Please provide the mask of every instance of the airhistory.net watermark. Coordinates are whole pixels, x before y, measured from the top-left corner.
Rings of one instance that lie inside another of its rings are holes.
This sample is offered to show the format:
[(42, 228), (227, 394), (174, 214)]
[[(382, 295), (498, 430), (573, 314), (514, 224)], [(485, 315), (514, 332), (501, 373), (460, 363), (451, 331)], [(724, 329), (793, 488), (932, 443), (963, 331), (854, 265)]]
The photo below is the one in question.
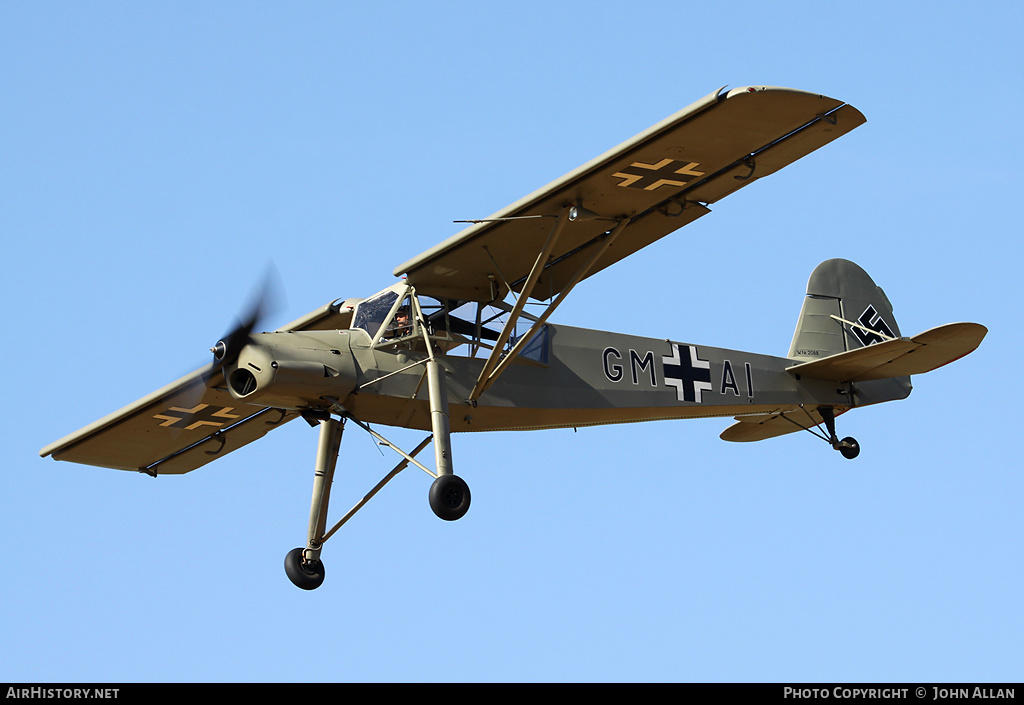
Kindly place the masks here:
[(119, 688), (70, 688), (37, 686), (25, 687), (19, 687), (9, 686), (6, 691), (5, 697), (11, 699), (114, 699), (118, 697)]

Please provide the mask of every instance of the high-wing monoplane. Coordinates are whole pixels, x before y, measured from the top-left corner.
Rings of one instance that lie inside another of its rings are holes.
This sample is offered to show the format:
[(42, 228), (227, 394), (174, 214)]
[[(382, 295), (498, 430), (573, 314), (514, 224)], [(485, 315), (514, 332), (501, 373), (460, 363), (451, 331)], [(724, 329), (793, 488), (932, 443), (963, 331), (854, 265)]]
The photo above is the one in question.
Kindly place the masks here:
[[(756, 441), (799, 430), (811, 431), (848, 459), (856, 457), (861, 447), (852, 437), (838, 438), (835, 418), (853, 408), (907, 397), (911, 390), (910, 376), (935, 369), (975, 350), (988, 331), (976, 323), (950, 323), (911, 337), (902, 337), (885, 294), (860, 267), (846, 260), (830, 259), (812, 271), (789, 353), (781, 358), (689, 342), (575, 328), (548, 320), (579, 282), (710, 212), (710, 205), (797, 160), (861, 125), (865, 117), (851, 105), (816, 93), (758, 86), (718, 90), (584, 165), (395, 268), (396, 283), (368, 297), (336, 300), (272, 332), (258, 332), (260, 306), (212, 348), (213, 360), (203, 368), (40, 450), (42, 457), (157, 475), (187, 474), (299, 417), (320, 429), (306, 544), (286, 554), (285, 571), (298, 588), (314, 589), (323, 582), (322, 545), (397, 473), (412, 463), (433, 477), (428, 504), (440, 519), (457, 520), (470, 508), (470, 487), (453, 471), (452, 432), (546, 429), (665, 419), (736, 417), (720, 437), (730, 441)], [(328, 502), (344, 426), (351, 421), (400, 455), (400, 461), (360, 502), (328, 529)], [(379, 433), (380, 426), (405, 427), (429, 432), (415, 448), (401, 449)], [(433, 469), (416, 458), (432, 442)], [(527, 301), (545, 306), (528, 312)]]

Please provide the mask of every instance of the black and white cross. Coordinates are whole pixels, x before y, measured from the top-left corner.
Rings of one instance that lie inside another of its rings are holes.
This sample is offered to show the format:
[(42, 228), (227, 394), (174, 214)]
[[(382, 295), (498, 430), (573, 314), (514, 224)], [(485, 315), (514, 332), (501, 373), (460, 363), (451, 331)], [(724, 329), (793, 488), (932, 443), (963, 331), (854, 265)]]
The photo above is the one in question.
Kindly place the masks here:
[(671, 343), (672, 355), (663, 357), (663, 373), (666, 385), (674, 387), (676, 391), (677, 400), (682, 401), (702, 403), (702, 391), (710, 391), (712, 387), (711, 382), (710, 361), (699, 359), (696, 347)]

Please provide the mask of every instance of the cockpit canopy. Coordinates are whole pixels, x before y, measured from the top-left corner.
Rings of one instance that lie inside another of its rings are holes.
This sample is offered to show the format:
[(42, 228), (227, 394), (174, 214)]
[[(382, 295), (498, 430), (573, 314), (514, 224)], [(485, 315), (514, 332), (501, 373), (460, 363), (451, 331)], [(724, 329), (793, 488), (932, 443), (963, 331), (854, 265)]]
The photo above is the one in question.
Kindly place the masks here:
[(411, 314), (411, 298), (408, 285), (400, 284), (389, 288), (362, 301), (356, 307), (352, 317), (351, 328), (364, 330), (375, 343), (385, 340), (391, 341), (410, 336), (414, 333), (413, 318)]
[[(418, 307), (427, 326), (427, 336), (436, 348), (447, 352), (466, 344), (465, 354), (473, 358), (483, 349), (485, 356), (499, 337), (509, 308), (499, 302), (487, 305), (446, 299), (441, 300), (428, 297), (417, 297), (413, 288), (404, 282), (392, 286), (356, 304), (349, 328), (366, 331), (374, 347), (400, 347), (425, 349), (424, 335), (416, 315)], [(545, 324), (531, 339), (529, 343), (519, 354), (519, 358), (547, 364), (548, 328)], [(504, 346), (510, 349), (527, 330), (532, 322), (532, 317), (525, 313), (524, 317)]]

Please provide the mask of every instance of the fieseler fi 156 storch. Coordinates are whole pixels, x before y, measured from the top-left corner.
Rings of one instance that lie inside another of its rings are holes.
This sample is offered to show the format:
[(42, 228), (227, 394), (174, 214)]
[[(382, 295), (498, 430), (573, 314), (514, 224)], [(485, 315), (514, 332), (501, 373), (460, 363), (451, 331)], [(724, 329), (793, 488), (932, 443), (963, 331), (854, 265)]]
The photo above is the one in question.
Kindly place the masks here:
[[(470, 487), (453, 472), (451, 432), (544, 429), (694, 417), (733, 416), (736, 421), (720, 435), (727, 441), (757, 441), (799, 430), (812, 431), (848, 459), (860, 453), (856, 439), (836, 436), (836, 417), (853, 408), (908, 397), (911, 376), (932, 370), (974, 351), (988, 331), (976, 323), (951, 323), (903, 338), (886, 295), (858, 265), (837, 258), (820, 264), (811, 274), (788, 355), (780, 357), (723, 349), (690, 342), (573, 328), (548, 321), (576, 284), (708, 213), (711, 204), (797, 160), (864, 123), (863, 114), (844, 102), (805, 91), (758, 86), (718, 90), (570, 173), (487, 218), (472, 222), (458, 234), (395, 268), (399, 282), (367, 298), (336, 300), (272, 332), (258, 332), (260, 302), (213, 350), (210, 364), (41, 450), (40, 454), (60, 460), (158, 475), (188, 473), (300, 417), (320, 430), (306, 545), (285, 556), (286, 574), (301, 589), (314, 589), (323, 582), (322, 545), (395, 475), (412, 463), (434, 478), (428, 493), (430, 508), (443, 520), (457, 520), (470, 508)], [(351, 421), (400, 455), (400, 463), (328, 530), (327, 510), (343, 429)], [(419, 445), (402, 451), (373, 426), (406, 427), (429, 432)], [(433, 470), (415, 458), (431, 442), (434, 450)], [(528, 313), (527, 301), (542, 306)]]

